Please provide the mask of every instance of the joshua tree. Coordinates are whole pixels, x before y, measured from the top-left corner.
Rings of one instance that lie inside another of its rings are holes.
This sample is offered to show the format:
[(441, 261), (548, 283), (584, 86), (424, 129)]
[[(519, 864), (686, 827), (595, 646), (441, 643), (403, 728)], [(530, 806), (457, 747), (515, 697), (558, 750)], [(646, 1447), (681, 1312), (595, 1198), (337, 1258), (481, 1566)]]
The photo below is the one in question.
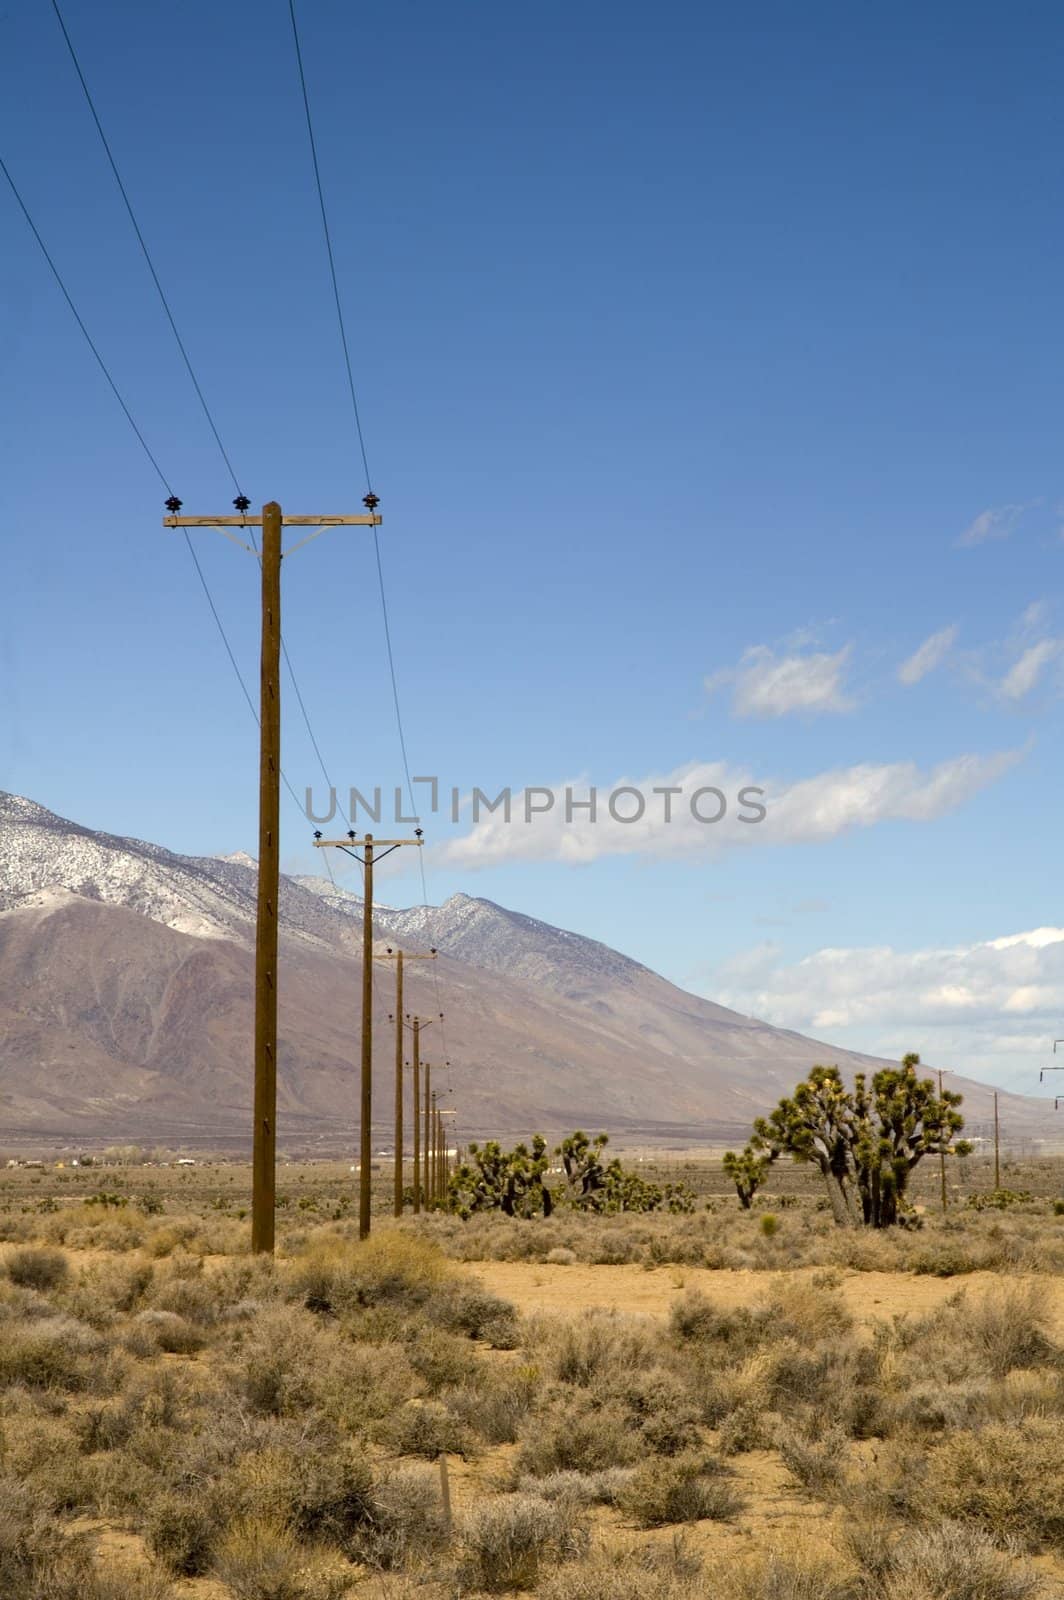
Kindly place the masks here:
[(723, 1158), (723, 1171), (734, 1182), (741, 1207), (746, 1210), (751, 1208), (753, 1197), (765, 1181), (770, 1167), (780, 1154), (779, 1149), (759, 1148), (751, 1140), (740, 1154), (728, 1151)]
[(448, 1201), (452, 1209), (467, 1217), (475, 1211), (498, 1209), (511, 1216), (551, 1215), (552, 1197), (543, 1180), (548, 1164), (546, 1141), (541, 1134), (535, 1134), (530, 1148), (522, 1143), (509, 1152), (504, 1151), (497, 1141), (488, 1141), (482, 1146), (470, 1142), (468, 1151), (473, 1163), (464, 1163), (451, 1177), (448, 1188)]
[(878, 1228), (896, 1223), (913, 1170), (927, 1154), (967, 1155), (972, 1145), (956, 1138), (964, 1123), (958, 1108), (963, 1096), (946, 1090), (939, 1096), (931, 1078), (918, 1079), (919, 1054), (911, 1053), (904, 1057), (900, 1068), (885, 1068), (873, 1076), (870, 1089), (862, 1073), (855, 1078), (854, 1105), (858, 1132), (854, 1152), (864, 1222)]
[(768, 1118), (756, 1119), (753, 1144), (757, 1149), (790, 1154), (797, 1162), (815, 1162), (824, 1177), (828, 1198), (837, 1225), (857, 1226), (861, 1220), (855, 1194), (855, 1167), (853, 1155), (855, 1114), (852, 1096), (847, 1091), (837, 1067), (814, 1066), (808, 1079), (797, 1086), (792, 1096), (784, 1098)]
[(939, 1096), (931, 1079), (918, 1077), (919, 1055), (909, 1054), (898, 1068), (885, 1068), (873, 1076), (870, 1086), (864, 1073), (856, 1075), (853, 1093), (847, 1090), (837, 1067), (814, 1066), (808, 1078), (766, 1118), (758, 1119), (750, 1145), (734, 1163), (759, 1156), (774, 1160), (783, 1152), (799, 1161), (816, 1163), (822, 1173), (835, 1221), (841, 1226), (888, 1226), (897, 1222), (913, 1170), (927, 1154), (968, 1154), (972, 1146), (955, 1138), (963, 1126), (960, 1095), (948, 1091)]
[(606, 1173), (602, 1159), (602, 1152), (609, 1141), (607, 1134), (601, 1133), (592, 1140), (581, 1130), (577, 1130), (565, 1138), (555, 1153), (561, 1157), (568, 1183), (577, 1203), (587, 1201), (606, 1185)]

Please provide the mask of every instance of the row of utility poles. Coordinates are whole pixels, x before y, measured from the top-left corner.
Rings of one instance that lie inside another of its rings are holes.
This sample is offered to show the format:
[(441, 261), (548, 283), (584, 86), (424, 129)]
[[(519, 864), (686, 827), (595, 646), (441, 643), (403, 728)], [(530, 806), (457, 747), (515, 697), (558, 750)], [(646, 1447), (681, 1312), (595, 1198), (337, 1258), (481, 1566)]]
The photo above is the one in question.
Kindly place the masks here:
[[(280, 887), (281, 681), (281, 560), (331, 526), (380, 526), (377, 495), (365, 495), (366, 515), (284, 515), (278, 502), (267, 502), (258, 516), (249, 514), (250, 500), (240, 493), (233, 502), (236, 516), (181, 516), (182, 502), (171, 494), (163, 526), (185, 529), (210, 528), (220, 532), (259, 561), (261, 577), (259, 836), (255, 965), (252, 1227), (252, 1251), (273, 1253), (275, 1241), (276, 1159), (278, 906)], [(339, 848), (360, 861), (364, 869), (363, 946), (361, 997), (359, 1234), (366, 1238), (371, 1226), (372, 1094), (373, 869), (376, 862), (400, 847), (423, 844), (419, 827), (412, 838), (378, 841), (370, 834), (329, 841), (315, 834), (315, 846)], [(404, 1016), (402, 990), (403, 952), (390, 952), (397, 960), (395, 1213), (401, 1215), (403, 1199), (403, 1028), (409, 1026), (413, 1034), (414, 1211), (437, 1201), (446, 1187), (447, 1158), (442, 1132), (443, 1111), (431, 1089), (427, 1062), (424, 1101), (424, 1168), (421, 1172), (420, 1035), (426, 1019)], [(312, 529), (286, 552), (282, 548), (284, 526)], [(406, 959), (433, 959), (435, 950), (424, 956), (406, 954)], [(253, 530), (261, 529), (261, 550)], [(249, 545), (236, 529), (252, 539)]]

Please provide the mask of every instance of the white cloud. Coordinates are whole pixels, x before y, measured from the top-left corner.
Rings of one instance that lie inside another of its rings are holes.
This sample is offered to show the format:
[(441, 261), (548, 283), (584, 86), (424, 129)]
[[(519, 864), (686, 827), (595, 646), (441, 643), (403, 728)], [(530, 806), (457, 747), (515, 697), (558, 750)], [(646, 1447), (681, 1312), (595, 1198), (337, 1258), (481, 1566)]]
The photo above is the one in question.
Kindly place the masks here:
[(734, 686), (732, 709), (736, 716), (763, 718), (778, 717), (794, 713), (817, 714), (827, 712), (839, 713), (852, 710), (855, 702), (843, 693), (843, 680), (853, 648), (848, 644), (835, 653), (787, 654), (778, 657), (768, 645), (749, 647), (743, 654), (737, 667), (721, 671), (705, 678), (705, 688), (710, 694), (726, 683)]
[(915, 685), (940, 665), (949, 653), (958, 636), (959, 626), (953, 623), (928, 637), (897, 669), (897, 676), (900, 682), (907, 686)]
[(1028, 507), (1028, 502), (988, 508), (979, 514), (958, 537), (955, 542), (958, 547), (971, 547), (993, 540), (1006, 538), (1014, 531), (1022, 514)]
[[(953, 810), (1008, 771), (1023, 756), (1020, 750), (985, 756), (963, 755), (923, 771), (914, 763), (866, 764), (828, 771), (791, 784), (763, 779), (726, 763), (690, 764), (664, 776), (618, 779), (612, 786), (598, 786), (596, 818), (577, 808), (588, 795), (588, 783), (559, 784), (550, 791), (533, 791), (538, 811), (526, 822), (522, 790), (514, 795), (509, 821), (502, 809), (475, 820), (468, 834), (444, 846), (446, 860), (471, 869), (514, 860), (554, 860), (579, 864), (614, 855), (642, 855), (655, 858), (706, 857), (742, 847), (820, 842), (854, 829), (894, 820), (930, 821)], [(743, 821), (755, 799), (767, 809), (764, 821)], [(722, 795), (726, 808), (719, 821), (698, 821), (691, 806), (709, 818), (721, 809), (715, 794)], [(618, 820), (639, 810), (632, 788), (642, 796), (646, 807), (635, 821)], [(566, 810), (567, 789), (578, 806)], [(740, 804), (741, 790), (758, 791)], [(618, 795), (611, 815), (610, 794)], [(672, 820), (664, 820), (667, 803)]]
[[(1064, 1014), (1064, 928), (1046, 927), (973, 944), (902, 951), (889, 946), (821, 949), (803, 959), (787, 962), (776, 946), (761, 944), (718, 967), (705, 990), (719, 1003), (772, 1022), (878, 1054), (895, 1056), (904, 1048), (917, 1048), (931, 1061), (970, 1074), (1033, 1073), (1037, 1057), (1050, 1051)], [(1027, 1092), (1038, 1093), (1037, 1081), (1026, 1080)]]
[(1014, 701), (1022, 699), (1036, 687), (1046, 668), (1064, 651), (1064, 639), (1043, 639), (1025, 650), (1002, 679), (999, 692), (1006, 699)]

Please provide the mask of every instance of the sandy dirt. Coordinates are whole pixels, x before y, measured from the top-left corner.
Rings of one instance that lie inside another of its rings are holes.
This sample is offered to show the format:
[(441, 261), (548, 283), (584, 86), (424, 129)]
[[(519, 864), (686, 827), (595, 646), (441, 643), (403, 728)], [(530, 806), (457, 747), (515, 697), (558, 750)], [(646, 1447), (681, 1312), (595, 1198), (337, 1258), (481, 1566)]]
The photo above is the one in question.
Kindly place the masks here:
[[(752, 1305), (767, 1288), (784, 1277), (809, 1278), (819, 1269), (801, 1268), (790, 1274), (752, 1270), (731, 1271), (663, 1265), (649, 1269), (638, 1265), (556, 1265), (536, 1263), (482, 1262), (471, 1264), (471, 1270), (494, 1292), (516, 1304), (521, 1311), (576, 1312), (589, 1305), (659, 1317), (667, 1317), (674, 1303), (693, 1289), (727, 1309)], [(974, 1300), (1001, 1290), (1003, 1286), (1033, 1283), (1043, 1288), (1054, 1329), (1064, 1337), (1064, 1279), (1047, 1275), (1006, 1275), (996, 1272), (978, 1272), (945, 1279), (901, 1273), (847, 1272), (840, 1274), (839, 1291), (857, 1322), (890, 1321), (895, 1315), (928, 1313), (962, 1290)]]

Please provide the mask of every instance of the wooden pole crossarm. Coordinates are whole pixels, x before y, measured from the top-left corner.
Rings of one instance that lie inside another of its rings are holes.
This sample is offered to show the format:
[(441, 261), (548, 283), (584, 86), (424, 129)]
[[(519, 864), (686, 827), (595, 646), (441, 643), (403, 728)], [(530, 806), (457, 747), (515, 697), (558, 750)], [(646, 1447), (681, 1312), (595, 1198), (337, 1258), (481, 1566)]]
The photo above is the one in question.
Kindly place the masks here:
[[(382, 524), (382, 516), (377, 514), (335, 515), (283, 516), (283, 526), (329, 527), (334, 526), (377, 526)], [(164, 527), (208, 527), (213, 528), (236, 527), (262, 527), (262, 517), (246, 516), (226, 516), (186, 517), (178, 516), (166, 516), (163, 521)]]
[(412, 845), (421, 846), (424, 841), (420, 838), (410, 838), (394, 840), (384, 839), (378, 839), (372, 835), (367, 835), (364, 839), (354, 838), (332, 839), (313, 839), (313, 847), (337, 847), (346, 849), (357, 848), (367, 843), (372, 844), (375, 850), (380, 849), (390, 849), (402, 846)]

